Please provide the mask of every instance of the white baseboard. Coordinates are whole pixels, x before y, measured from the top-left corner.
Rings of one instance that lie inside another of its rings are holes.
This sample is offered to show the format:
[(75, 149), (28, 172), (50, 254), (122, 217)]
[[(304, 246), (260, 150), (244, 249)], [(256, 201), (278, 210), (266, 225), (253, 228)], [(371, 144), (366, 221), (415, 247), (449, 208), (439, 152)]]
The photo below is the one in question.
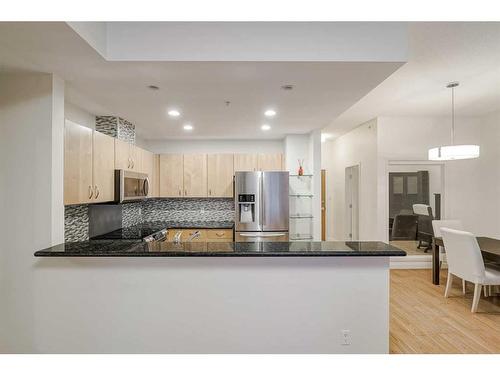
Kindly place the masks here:
[(404, 257), (390, 257), (390, 269), (428, 269), (432, 268), (432, 261), (429, 256), (419, 255), (408, 255)]

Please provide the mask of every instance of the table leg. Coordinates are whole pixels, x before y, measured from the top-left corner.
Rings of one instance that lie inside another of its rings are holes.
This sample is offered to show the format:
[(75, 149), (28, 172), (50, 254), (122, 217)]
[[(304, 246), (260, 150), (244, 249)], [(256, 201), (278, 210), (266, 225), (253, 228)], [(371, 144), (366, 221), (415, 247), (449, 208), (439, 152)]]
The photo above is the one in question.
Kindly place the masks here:
[(432, 263), (432, 281), (434, 285), (439, 285), (440, 283), (440, 274), (439, 255), (440, 251), (439, 246), (438, 246), (434, 243), (433, 242)]

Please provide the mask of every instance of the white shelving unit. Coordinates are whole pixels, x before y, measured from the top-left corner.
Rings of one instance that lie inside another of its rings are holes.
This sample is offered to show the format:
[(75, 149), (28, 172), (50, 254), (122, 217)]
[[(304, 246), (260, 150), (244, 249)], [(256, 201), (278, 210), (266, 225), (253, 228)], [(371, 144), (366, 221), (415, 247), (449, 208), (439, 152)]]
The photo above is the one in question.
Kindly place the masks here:
[(313, 239), (313, 223), (312, 204), (313, 200), (312, 185), (313, 175), (307, 174), (309, 175), (290, 175), (289, 188), (289, 235), (291, 241), (309, 241)]

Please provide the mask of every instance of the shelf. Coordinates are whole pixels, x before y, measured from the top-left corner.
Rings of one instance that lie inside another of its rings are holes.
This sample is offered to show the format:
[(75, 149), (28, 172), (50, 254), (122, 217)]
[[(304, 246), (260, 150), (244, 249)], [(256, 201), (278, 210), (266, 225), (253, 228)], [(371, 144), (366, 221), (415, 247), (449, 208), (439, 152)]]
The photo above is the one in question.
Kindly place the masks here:
[(297, 178), (304, 177), (314, 177), (312, 176), (314, 175), (310, 174), (301, 175), (293, 174), (288, 175), (291, 177), (299, 177)]
[(307, 197), (311, 198), (314, 196), (311, 194), (289, 194), (290, 197)]
[(290, 219), (311, 219), (314, 217), (311, 215), (292, 215), (291, 214)]

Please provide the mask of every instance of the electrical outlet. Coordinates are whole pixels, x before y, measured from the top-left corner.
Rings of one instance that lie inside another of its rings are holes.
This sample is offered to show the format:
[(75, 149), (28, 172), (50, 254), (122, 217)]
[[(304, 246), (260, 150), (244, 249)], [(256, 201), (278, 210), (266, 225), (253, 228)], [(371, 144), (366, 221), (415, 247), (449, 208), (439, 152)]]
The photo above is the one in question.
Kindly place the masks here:
[(341, 330), (341, 345), (350, 345), (351, 343), (351, 339), (350, 330)]

